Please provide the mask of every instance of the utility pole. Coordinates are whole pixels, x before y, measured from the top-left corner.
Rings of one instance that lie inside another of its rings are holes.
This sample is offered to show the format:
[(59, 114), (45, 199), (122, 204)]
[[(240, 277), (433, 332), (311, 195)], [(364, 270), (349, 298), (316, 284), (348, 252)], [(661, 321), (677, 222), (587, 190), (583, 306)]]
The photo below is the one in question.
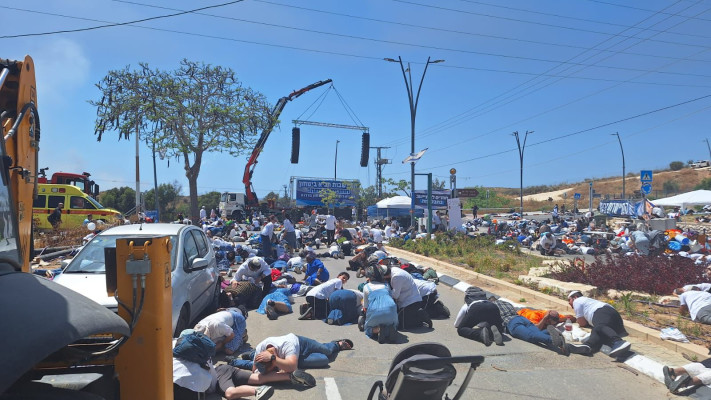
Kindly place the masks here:
[(707, 145), (707, 147), (709, 151), (710, 161), (711, 159), (711, 145), (709, 145), (709, 141), (707, 137), (705, 140)]
[(382, 198), (382, 169), (383, 165), (390, 164), (393, 162), (389, 159), (385, 159), (381, 158), (381, 149), (388, 149), (391, 147), (376, 146), (374, 147), (369, 147), (369, 149), (376, 149), (377, 153), (376, 161), (375, 162), (376, 166), (377, 194), (377, 198)]
[(524, 153), (527, 137), (529, 133), (533, 133), (533, 131), (526, 131), (524, 138), (523, 145), (521, 145), (518, 130), (512, 133), (515, 137), (518, 147), (519, 154), (520, 158), (520, 209), (521, 217), (523, 217), (523, 165)]
[(624, 152), (619, 134), (620, 133), (615, 133), (610, 135), (617, 136), (621, 151), (622, 155), (622, 200), (626, 199), (625, 182), (626, 178), (625, 173), (626, 175), (625, 166), (625, 161)]

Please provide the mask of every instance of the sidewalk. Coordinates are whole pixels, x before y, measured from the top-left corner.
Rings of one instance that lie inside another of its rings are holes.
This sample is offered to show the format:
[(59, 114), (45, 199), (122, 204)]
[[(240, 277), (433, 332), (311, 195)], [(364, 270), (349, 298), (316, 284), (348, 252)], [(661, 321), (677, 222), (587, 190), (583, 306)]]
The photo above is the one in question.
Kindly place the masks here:
[[(470, 286), (476, 286), (517, 303), (524, 303), (528, 306), (539, 309), (554, 309), (560, 312), (570, 312), (570, 306), (565, 300), (530, 289), (474, 272), (468, 269), (396, 248), (387, 247), (387, 251), (394, 256), (422, 265), (431, 266), (437, 270), (440, 277), (440, 282), (463, 292)], [(679, 366), (690, 363), (689, 359), (701, 361), (709, 357), (707, 348), (695, 344), (674, 342), (660, 339), (658, 330), (651, 329), (634, 322), (625, 320), (624, 323), (629, 335), (626, 339), (632, 344), (633, 355), (624, 361), (624, 368), (634, 373), (641, 373), (663, 383), (662, 365)], [(563, 283), (569, 286), (569, 290), (577, 289), (574, 283)], [(690, 357), (685, 359), (684, 354)]]

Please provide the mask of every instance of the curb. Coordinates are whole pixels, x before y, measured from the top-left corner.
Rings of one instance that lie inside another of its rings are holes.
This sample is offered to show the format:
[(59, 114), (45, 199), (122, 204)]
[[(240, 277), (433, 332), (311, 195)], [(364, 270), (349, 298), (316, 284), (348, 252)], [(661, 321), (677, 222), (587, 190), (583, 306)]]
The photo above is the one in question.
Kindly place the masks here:
[[(476, 280), (481, 280), (487, 288), (494, 287), (500, 287), (520, 293), (535, 299), (552, 308), (570, 306), (565, 301), (536, 291), (494, 278), (448, 263), (396, 248), (388, 247), (387, 252), (402, 258), (420, 263), (451, 268), (471, 276)], [(706, 348), (695, 344), (666, 341), (659, 338), (659, 332), (631, 321), (624, 320), (625, 327), (631, 336), (660, 346), (680, 354), (684, 352), (692, 353), (702, 360), (708, 357)], [(625, 365), (664, 384), (662, 369), (663, 364), (639, 353), (635, 353), (624, 361)], [(464, 293), (468, 287), (473, 285), (451, 276), (438, 272), (440, 282)], [(516, 305), (516, 302), (506, 299)]]

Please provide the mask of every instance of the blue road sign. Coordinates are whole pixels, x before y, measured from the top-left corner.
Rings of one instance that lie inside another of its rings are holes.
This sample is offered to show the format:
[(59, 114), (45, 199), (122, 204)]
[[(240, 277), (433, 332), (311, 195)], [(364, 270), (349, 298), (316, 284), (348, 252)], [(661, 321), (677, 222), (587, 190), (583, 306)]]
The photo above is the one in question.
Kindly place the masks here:
[(575, 193), (574, 195), (574, 199), (577, 200), (579, 200), (581, 198), (581, 194), (579, 193)]
[(642, 170), (640, 175), (640, 179), (642, 183), (648, 182), (652, 182), (653, 178), (653, 171), (649, 170)]
[(652, 190), (652, 186), (650, 183), (646, 182), (641, 185), (641, 190), (645, 195), (649, 195), (650, 194)]

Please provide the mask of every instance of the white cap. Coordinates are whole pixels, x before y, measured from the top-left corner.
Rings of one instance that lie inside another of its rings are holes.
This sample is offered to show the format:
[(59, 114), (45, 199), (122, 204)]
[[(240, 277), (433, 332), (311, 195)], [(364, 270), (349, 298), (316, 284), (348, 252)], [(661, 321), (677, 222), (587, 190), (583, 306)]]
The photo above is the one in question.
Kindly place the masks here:
[(569, 300), (572, 296), (573, 296), (577, 294), (581, 295), (582, 297), (583, 293), (579, 290), (572, 290), (568, 295)]

